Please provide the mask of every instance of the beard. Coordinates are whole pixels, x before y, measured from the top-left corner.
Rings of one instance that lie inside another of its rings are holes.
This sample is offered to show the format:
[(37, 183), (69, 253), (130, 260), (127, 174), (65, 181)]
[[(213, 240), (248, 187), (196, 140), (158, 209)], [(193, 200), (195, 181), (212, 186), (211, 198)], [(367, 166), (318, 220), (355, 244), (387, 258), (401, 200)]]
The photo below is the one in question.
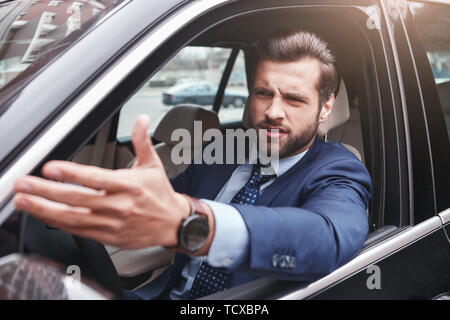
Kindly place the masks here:
[[(271, 149), (274, 147), (278, 147), (278, 154), (275, 156), (281, 159), (297, 153), (311, 142), (311, 141), (316, 135), (318, 131), (320, 114), (318, 113), (315, 121), (309, 125), (301, 132), (295, 135), (289, 135), (288, 131), (287, 140), (280, 146), (280, 141), (276, 140), (272, 140), (268, 136), (264, 147), (260, 145), (264, 150), (268, 156), (271, 156)], [(267, 125), (271, 125), (271, 123), (267, 123)], [(275, 146), (271, 146), (274, 142)]]
[(309, 144), (316, 135), (318, 130), (319, 122), (317, 121), (311, 124), (300, 133), (296, 135), (287, 137), (287, 141), (282, 145), (280, 145), (279, 150), (279, 159), (284, 158), (294, 154)]

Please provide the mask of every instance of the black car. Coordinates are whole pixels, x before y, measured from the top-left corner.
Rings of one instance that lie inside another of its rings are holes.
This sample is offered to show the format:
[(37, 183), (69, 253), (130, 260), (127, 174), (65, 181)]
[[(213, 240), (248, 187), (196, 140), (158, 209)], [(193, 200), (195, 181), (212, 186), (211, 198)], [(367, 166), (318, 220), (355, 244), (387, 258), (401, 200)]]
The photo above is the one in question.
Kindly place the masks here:
[[(345, 90), (339, 91), (347, 117), (324, 138), (346, 144), (359, 154), (371, 175), (374, 191), (368, 210), (370, 232), (362, 252), (345, 265), (319, 280), (309, 284), (263, 278), (208, 297), (215, 299), (434, 299), (450, 291), (450, 79), (445, 77), (450, 69), (450, 5), (447, 1), (353, 0), (183, 0), (37, 1), (1, 1), (0, 101), (0, 298), (75, 298), (66, 278), (89, 279), (113, 294), (94, 294), (90, 287), (82, 287), (91, 293), (81, 296), (94, 298), (118, 296), (123, 288), (132, 290), (158, 274), (172, 262), (172, 252), (159, 248), (128, 251), (108, 246), (55, 229), (14, 208), (12, 187), (16, 179), (27, 174), (40, 176), (42, 164), (53, 159), (63, 159), (113, 169), (129, 167), (134, 157), (130, 141), (116, 139), (136, 112), (155, 113), (156, 123), (163, 122), (169, 109), (156, 104), (161, 98), (159, 89), (149, 88), (148, 81), (167, 65), (173, 64), (166, 73), (179, 73), (179, 52), (185, 47), (206, 48), (202, 64), (183, 62), (184, 66), (195, 65), (203, 72), (216, 71), (225, 63), (211, 111), (217, 114), (217, 125), (221, 130), (242, 128), (242, 108), (222, 110), (224, 95), (238, 55), (243, 57), (248, 85), (252, 82), (250, 70), (256, 40), (278, 29), (299, 28), (315, 32), (335, 49)], [(167, 123), (183, 125), (183, 114), (188, 106), (170, 108), (168, 115), (178, 119)], [(155, 128), (153, 141), (161, 152), (170, 147)], [(174, 175), (183, 169), (163, 160), (169, 175)], [(15, 282), (17, 271), (25, 275)]]

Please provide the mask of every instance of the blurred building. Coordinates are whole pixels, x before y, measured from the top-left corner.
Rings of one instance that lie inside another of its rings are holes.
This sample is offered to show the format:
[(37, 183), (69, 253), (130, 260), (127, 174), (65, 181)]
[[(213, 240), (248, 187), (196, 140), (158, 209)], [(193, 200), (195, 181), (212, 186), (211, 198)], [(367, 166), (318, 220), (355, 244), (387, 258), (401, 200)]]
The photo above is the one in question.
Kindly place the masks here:
[(26, 1), (0, 4), (0, 15), (3, 19), (0, 24), (0, 35), (1, 39), (0, 50), (0, 87), (7, 83), (19, 73), (24, 70), (41, 55), (49, 51), (60, 41), (76, 30), (80, 29), (82, 25), (111, 5), (117, 3), (118, 0), (43, 0), (39, 1)]

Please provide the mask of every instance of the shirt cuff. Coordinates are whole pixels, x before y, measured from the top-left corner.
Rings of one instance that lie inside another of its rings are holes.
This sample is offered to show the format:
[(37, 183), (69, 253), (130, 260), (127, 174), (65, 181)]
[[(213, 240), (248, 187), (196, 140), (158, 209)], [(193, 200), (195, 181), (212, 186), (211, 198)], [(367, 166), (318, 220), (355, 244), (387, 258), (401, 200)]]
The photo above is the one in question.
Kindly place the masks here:
[(201, 201), (210, 206), (215, 218), (215, 234), (207, 257), (207, 261), (211, 266), (219, 268), (235, 269), (243, 262), (248, 254), (249, 248), (249, 236), (247, 228), (241, 215), (237, 209), (230, 205), (218, 202), (202, 199), (199, 201)]

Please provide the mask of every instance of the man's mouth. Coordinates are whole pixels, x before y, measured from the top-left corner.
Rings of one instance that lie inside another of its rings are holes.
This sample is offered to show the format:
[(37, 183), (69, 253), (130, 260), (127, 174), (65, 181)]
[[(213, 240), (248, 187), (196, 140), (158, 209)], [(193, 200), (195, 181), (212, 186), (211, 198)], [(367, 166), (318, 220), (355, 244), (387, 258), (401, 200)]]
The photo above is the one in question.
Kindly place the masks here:
[(278, 138), (278, 139), (288, 134), (288, 130), (283, 127), (266, 125), (262, 125), (258, 127), (261, 129), (266, 130), (265, 135), (266, 133), (267, 137), (274, 138)]

